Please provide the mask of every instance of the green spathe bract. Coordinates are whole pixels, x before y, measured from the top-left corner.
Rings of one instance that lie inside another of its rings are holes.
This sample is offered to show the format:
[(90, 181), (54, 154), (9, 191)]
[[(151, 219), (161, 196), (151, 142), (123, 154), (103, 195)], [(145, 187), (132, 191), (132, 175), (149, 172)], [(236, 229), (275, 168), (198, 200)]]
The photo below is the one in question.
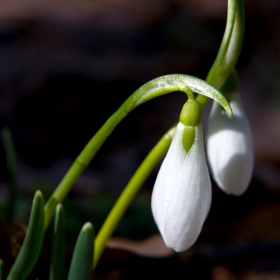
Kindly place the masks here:
[(189, 75), (177, 74), (173, 74), (171, 75), (166, 75), (152, 80), (141, 87), (130, 97), (134, 100), (133, 95), (137, 96), (138, 100), (135, 103), (135, 107), (153, 98), (175, 91), (182, 91), (188, 93), (189, 89), (194, 92), (212, 99), (218, 102), (225, 110), (227, 114), (231, 119), (232, 113), (227, 101), (221, 93), (216, 89), (203, 80)]

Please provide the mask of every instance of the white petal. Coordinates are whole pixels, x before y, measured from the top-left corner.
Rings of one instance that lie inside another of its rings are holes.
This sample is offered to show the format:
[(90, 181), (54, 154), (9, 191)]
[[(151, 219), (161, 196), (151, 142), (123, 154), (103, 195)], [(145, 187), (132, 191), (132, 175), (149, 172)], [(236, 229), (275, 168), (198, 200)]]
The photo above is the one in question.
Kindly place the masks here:
[(182, 140), (183, 131), (185, 126), (179, 122), (169, 150), (163, 162), (155, 184), (152, 196), (152, 209), (155, 220), (160, 231), (167, 246), (172, 248), (177, 251), (183, 251), (187, 249), (196, 241), (209, 210), (211, 202), (211, 184), (204, 152), (203, 139), (201, 126), (196, 127), (196, 139), (191, 149), (187, 154), (183, 147)]
[(211, 171), (216, 182), (220, 188), (228, 194), (240, 195), (245, 192), (248, 187), (252, 175), (254, 158), (253, 151), (253, 141), (250, 126), (247, 118), (242, 106), (239, 94), (235, 93), (232, 97), (230, 104), (233, 110), (234, 118), (230, 120), (225, 114), (223, 109), (216, 103), (213, 104), (212, 110), (209, 119), (207, 138), (207, 154)]

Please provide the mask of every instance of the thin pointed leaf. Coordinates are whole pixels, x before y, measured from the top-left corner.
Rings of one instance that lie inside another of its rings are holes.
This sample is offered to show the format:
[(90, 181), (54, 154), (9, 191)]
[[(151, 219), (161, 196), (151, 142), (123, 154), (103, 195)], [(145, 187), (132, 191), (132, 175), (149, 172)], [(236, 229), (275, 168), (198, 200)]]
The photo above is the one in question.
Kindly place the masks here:
[(44, 199), (42, 194), (40, 191), (36, 191), (33, 202), (30, 219), (27, 232), (21, 249), (14, 263), (8, 276), (7, 280), (25, 280), (28, 276), (32, 270), (38, 258), (41, 249), (44, 233)]
[(74, 251), (69, 272), (67, 280), (90, 280), (92, 277), (92, 265), (93, 261), (94, 243), (94, 232), (92, 224), (88, 222), (83, 227), (78, 237)]
[(52, 244), (51, 263), (50, 276), (50, 280), (64, 280), (65, 278), (65, 214), (64, 209), (62, 204), (58, 204), (56, 208), (54, 227), (54, 230)]
[(12, 221), (13, 220), (15, 211), (15, 205), (17, 194), (17, 158), (16, 153), (13, 142), (10, 130), (6, 127), (4, 127), (1, 131), (1, 136), (5, 152), (6, 158), (7, 166), (9, 177), (9, 185), (8, 200), (6, 208), (6, 214), (5, 212), (6, 220)]

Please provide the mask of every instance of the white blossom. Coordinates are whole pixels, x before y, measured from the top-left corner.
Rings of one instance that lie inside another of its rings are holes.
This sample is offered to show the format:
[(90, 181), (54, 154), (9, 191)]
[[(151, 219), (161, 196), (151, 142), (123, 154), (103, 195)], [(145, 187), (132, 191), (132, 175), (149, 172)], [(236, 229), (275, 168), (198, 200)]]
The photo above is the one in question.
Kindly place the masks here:
[(186, 126), (179, 122), (176, 129), (171, 145), (158, 174), (153, 191), (152, 198), (152, 210), (156, 223), (167, 246), (179, 252), (188, 249), (196, 240), (209, 211), (211, 202), (211, 184), (204, 151), (203, 135), (201, 125), (195, 126), (195, 140), (188, 154), (183, 145), (183, 134)]
[(233, 119), (229, 119), (220, 105), (214, 102), (209, 119), (207, 138), (207, 154), (212, 174), (216, 182), (221, 189), (228, 194), (236, 195), (240, 195), (245, 192), (248, 187), (252, 175), (254, 158), (253, 151), (253, 141), (250, 126), (244, 110), (238, 93), (231, 95), (230, 105), (234, 115)]

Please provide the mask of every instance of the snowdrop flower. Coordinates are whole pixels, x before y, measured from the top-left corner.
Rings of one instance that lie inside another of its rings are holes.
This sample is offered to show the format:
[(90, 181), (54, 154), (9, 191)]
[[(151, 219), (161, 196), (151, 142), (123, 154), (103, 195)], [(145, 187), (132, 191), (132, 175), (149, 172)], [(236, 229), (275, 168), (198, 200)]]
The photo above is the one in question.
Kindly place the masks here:
[(244, 193), (248, 187), (252, 175), (254, 155), (253, 154), (253, 141), (250, 126), (241, 102), (238, 92), (230, 95), (230, 105), (232, 109), (234, 117), (233, 119), (229, 119), (220, 105), (214, 102), (210, 115), (209, 120), (207, 138), (207, 154), (212, 174), (216, 182), (221, 189), (228, 194), (236, 195), (240, 195)]
[[(209, 210), (211, 202), (211, 183), (205, 157), (203, 137), (202, 129), (200, 123), (201, 111), (199, 103), (194, 100), (189, 100), (185, 105), (182, 111), (171, 145), (159, 171), (152, 194), (152, 210), (156, 223), (167, 246), (179, 252), (188, 249), (196, 240), (200, 232)], [(188, 106), (194, 106), (198, 113), (196, 114), (189, 110)]]

